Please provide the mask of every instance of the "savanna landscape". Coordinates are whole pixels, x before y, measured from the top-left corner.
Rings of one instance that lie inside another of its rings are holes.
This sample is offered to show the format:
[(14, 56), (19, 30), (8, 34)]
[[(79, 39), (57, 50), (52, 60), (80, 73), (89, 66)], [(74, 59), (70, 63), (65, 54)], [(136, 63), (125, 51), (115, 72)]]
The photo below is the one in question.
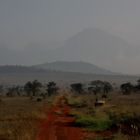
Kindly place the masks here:
[(140, 20), (139, 16), (140, 10), (140, 0), (0, 0), (0, 140), (140, 140)]
[(70, 140), (99, 140), (97, 139), (106, 140), (126, 140), (130, 139), (139, 140), (140, 136), (140, 106), (139, 79), (136, 85), (132, 85), (131, 83), (126, 83), (122, 84), (119, 88), (113, 87), (109, 82), (100, 80), (92, 81), (88, 84), (76, 83), (71, 84), (68, 89), (58, 87), (55, 82), (50, 82), (47, 84), (43, 84), (36, 80), (27, 82), (24, 86), (15, 86), (8, 88), (1, 87), (0, 110), (0, 139), (3, 140)]

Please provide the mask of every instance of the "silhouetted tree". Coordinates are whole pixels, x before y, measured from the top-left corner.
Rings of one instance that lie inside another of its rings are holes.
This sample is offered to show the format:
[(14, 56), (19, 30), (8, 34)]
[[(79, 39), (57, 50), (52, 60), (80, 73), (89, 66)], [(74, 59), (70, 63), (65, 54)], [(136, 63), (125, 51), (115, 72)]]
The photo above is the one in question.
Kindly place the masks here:
[(47, 90), (48, 96), (50, 96), (56, 94), (59, 88), (57, 87), (55, 82), (49, 82), (47, 85)]
[(120, 88), (123, 94), (127, 94), (126, 95), (131, 93), (132, 92), (134, 87), (133, 86), (130, 82), (126, 83), (125, 83), (120, 86)]
[(72, 90), (73, 91), (80, 94), (81, 93), (84, 91), (83, 88), (83, 84), (79, 83), (75, 83), (70, 85)]
[(104, 84), (104, 82), (99, 80), (94, 80), (96, 81), (93, 81), (89, 84), (96, 89), (96, 93), (98, 93), (103, 92)]
[(93, 85), (93, 86), (88, 87), (88, 91), (91, 93), (94, 93), (95, 95), (100, 92), (100, 88), (96, 86)]
[(113, 89), (112, 85), (108, 82), (104, 81), (104, 88), (103, 86), (104, 93), (108, 93), (112, 91)]
[(92, 92), (96, 95), (98, 93), (108, 93), (113, 90), (113, 88), (111, 84), (109, 82), (105, 81), (95, 80), (97, 81), (93, 81), (90, 83), (90, 87), (87, 89), (91, 92)]
[(30, 96), (32, 92), (32, 84), (29, 80), (24, 86), (24, 90), (27, 94), (27, 96)]
[(24, 85), (24, 89), (27, 93), (28, 95), (32, 94), (32, 96), (36, 96), (37, 92), (39, 92), (41, 87), (42, 87), (42, 85), (39, 81), (35, 80), (31, 82), (30, 81), (28, 82)]

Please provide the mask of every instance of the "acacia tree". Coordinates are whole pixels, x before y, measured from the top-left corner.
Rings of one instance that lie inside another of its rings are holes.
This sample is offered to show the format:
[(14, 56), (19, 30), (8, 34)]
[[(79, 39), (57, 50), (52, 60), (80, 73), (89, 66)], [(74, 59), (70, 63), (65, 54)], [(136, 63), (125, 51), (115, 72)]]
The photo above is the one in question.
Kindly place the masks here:
[(106, 92), (106, 94), (112, 91), (113, 89), (112, 85), (108, 82), (104, 81), (104, 86), (103, 89), (105, 94)]
[(90, 90), (96, 95), (98, 93), (104, 92), (104, 86), (105, 86), (103, 81), (97, 80), (93, 81), (90, 83), (89, 91)]
[(134, 86), (129, 82), (127, 83), (125, 83), (120, 86), (120, 88), (122, 92), (122, 93), (126, 95), (131, 93), (133, 90)]
[(83, 84), (79, 83), (75, 83), (70, 85), (71, 86), (71, 90), (75, 92), (80, 94), (81, 93), (84, 91), (83, 88)]
[(39, 92), (41, 87), (42, 87), (42, 85), (39, 81), (35, 80), (31, 82), (30, 81), (28, 82), (24, 85), (24, 90), (28, 93), (26, 94), (31, 95), (32, 93), (32, 96), (36, 96), (37, 92)]
[(89, 87), (88, 86), (88, 90), (90, 93), (94, 93), (95, 95), (100, 92), (100, 88), (96, 86), (92, 85)]
[(91, 93), (94, 93), (96, 95), (99, 93), (103, 93), (102, 97), (106, 98), (108, 93), (112, 91), (113, 90), (113, 86), (108, 82), (106, 81), (94, 80), (96, 81), (92, 81), (89, 85), (91, 86), (87, 88), (89, 89), (87, 90)]
[(32, 84), (29, 80), (24, 86), (24, 90), (27, 94), (27, 96), (30, 96), (32, 91)]
[(46, 90), (48, 94), (48, 96), (50, 96), (56, 94), (59, 88), (57, 87), (55, 82), (49, 82), (47, 85), (47, 89)]

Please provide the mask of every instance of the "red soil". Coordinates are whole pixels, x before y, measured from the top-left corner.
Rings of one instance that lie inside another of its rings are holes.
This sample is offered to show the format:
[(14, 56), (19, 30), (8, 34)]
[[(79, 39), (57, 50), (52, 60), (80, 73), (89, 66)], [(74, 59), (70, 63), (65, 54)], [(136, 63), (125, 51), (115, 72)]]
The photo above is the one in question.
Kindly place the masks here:
[(72, 117), (68, 116), (68, 112), (69, 113), (71, 109), (67, 104), (63, 104), (63, 106), (60, 102), (56, 105), (50, 108), (50, 110), (47, 114), (48, 117), (44, 120), (42, 120), (36, 139), (37, 140), (82, 140), (82, 130), (80, 128), (72, 126), (71, 124), (74, 122), (74, 117)]

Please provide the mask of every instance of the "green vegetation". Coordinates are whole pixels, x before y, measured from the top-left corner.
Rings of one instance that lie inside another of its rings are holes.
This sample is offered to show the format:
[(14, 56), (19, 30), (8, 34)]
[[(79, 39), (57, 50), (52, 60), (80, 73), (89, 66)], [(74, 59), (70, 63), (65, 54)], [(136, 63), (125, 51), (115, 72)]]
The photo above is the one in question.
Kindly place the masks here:
[(75, 125), (83, 127), (85, 127), (100, 131), (105, 130), (109, 128), (110, 128), (111, 124), (111, 121), (109, 119), (105, 118), (91, 117), (93, 116), (87, 115), (77, 115), (76, 118)]
[(81, 108), (86, 107), (88, 106), (87, 102), (83, 99), (78, 98), (80, 99), (74, 98), (76, 99), (72, 98), (70, 100), (69, 98), (68, 104), (73, 107), (77, 108)]
[(98, 93), (102, 93), (107, 94), (113, 90), (113, 88), (111, 84), (109, 82), (105, 81), (95, 80), (97, 81), (93, 81), (89, 84), (90, 86), (88, 89), (88, 90), (90, 93), (94, 93), (96, 95)]
[[(0, 120), (0, 136), (3, 135), (8, 139), (7, 136), (12, 139), (16, 140), (23, 139), (31, 140), (34, 138), (36, 130), (36, 125), (34, 122), (42, 117), (47, 114), (42, 114), (41, 109), (45, 103), (47, 106), (53, 103), (55, 104), (54, 97), (59, 99), (63, 94), (68, 100), (68, 104), (72, 110), (68, 115), (75, 117), (75, 121), (74, 125), (80, 127), (86, 131), (93, 133), (98, 133), (94, 140), (104, 140), (109, 138), (101, 134), (107, 131), (111, 133), (109, 136), (114, 136), (113, 140), (127, 140), (130, 136), (131, 132), (136, 134), (136, 137), (139, 132), (136, 130), (140, 130), (140, 111), (139, 113), (140, 105), (140, 96), (139, 92), (140, 86), (140, 81), (135, 85), (125, 83), (121, 85), (119, 90), (114, 90), (111, 84), (107, 82), (99, 81), (95, 81), (91, 84), (84, 85), (80, 83), (76, 83), (69, 86), (69, 89), (65, 90), (58, 90), (57, 84), (54, 82), (42, 83), (36, 80), (34, 81), (30, 81), (23, 85), (22, 86), (16, 85), (9, 87), (0, 86), (0, 113), (1, 111)], [(95, 102), (99, 100), (100, 101), (105, 101), (105, 104), (99, 107), (95, 107)], [(124, 125), (126, 127), (131, 128), (132, 125), (135, 129), (130, 129), (130, 133), (127, 129), (123, 131), (120, 127), (120, 125)], [(29, 100), (29, 96), (34, 96), (33, 100)], [(114, 128), (120, 129), (119, 133), (115, 130), (114, 132)], [(89, 137), (89, 140), (93, 139)], [(90, 89), (88, 86), (90, 85)]]

